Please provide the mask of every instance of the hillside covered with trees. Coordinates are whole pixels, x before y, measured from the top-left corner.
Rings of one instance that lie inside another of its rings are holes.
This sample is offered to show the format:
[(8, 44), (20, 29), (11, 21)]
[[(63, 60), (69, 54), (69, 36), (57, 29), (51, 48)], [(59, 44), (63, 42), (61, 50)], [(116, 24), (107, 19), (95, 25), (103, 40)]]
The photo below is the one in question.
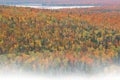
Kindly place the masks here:
[(42, 9), (24, 8), (16, 7), (0, 6), (0, 64), (2, 69), (7, 71), (8, 67), (12, 70), (13, 66), (10, 64), (14, 64), (17, 69), (24, 70), (28, 70), (38, 72), (50, 72), (52, 71), (56, 73), (59, 72), (68, 72), (66, 71), (73, 72), (94, 72), (98, 71), (103, 67), (108, 66), (111, 64), (120, 64), (120, 11), (120, 7), (100, 7), (81, 9), (70, 9), (52, 10)]

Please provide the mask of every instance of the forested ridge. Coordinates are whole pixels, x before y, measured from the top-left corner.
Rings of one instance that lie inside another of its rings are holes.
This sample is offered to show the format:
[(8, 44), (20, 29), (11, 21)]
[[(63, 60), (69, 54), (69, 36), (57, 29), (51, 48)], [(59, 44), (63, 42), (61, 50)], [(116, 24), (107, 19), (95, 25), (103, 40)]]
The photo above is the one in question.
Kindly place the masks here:
[(62, 71), (64, 72), (71, 71), (82, 72), (80, 71), (86, 72), (95, 71), (102, 66), (107, 66), (107, 65), (115, 63), (116, 64), (120, 64), (120, 21), (120, 8), (118, 7), (110, 7), (112, 8), (107, 7), (103, 8), (103, 7), (96, 8), (82, 9), (70, 9), (54, 10), (40, 9), (26, 8), (14, 7), (0, 6), (0, 60), (0, 64), (1, 64), (6, 67), (10, 66), (12, 62), (12, 64), (17, 64), (16, 66), (23, 70), (27, 69), (40, 72), (51, 71), (51, 70), (57, 72)]

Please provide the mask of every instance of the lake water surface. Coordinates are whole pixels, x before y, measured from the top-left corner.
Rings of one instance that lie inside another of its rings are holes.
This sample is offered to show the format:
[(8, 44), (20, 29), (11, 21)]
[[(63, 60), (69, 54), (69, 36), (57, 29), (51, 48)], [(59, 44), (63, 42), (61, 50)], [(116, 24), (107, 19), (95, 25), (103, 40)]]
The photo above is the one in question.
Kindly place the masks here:
[(93, 5), (87, 4), (75, 4), (77, 5), (73, 4), (49, 4), (41, 3), (37, 3), (33, 2), (35, 3), (31, 2), (0, 2), (0, 5), (15, 6), (20, 7), (28, 7), (35, 8), (48, 9), (60, 9), (71, 8), (69, 9), (74, 8), (89, 8), (94, 7), (99, 5), (95, 5), (91, 4)]

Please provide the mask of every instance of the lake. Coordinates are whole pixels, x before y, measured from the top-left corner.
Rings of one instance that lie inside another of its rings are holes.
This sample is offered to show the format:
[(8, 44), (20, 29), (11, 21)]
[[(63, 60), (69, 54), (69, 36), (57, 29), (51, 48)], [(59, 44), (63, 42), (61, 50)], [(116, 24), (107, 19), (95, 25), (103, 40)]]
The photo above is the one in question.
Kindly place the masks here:
[(34, 8), (47, 9), (60, 9), (71, 8), (69, 9), (74, 8), (89, 8), (97, 6), (98, 6), (100, 5), (92, 4), (49, 4), (43, 3), (29, 2), (0, 2), (0, 5), (15, 6), (20, 7), (29, 7)]

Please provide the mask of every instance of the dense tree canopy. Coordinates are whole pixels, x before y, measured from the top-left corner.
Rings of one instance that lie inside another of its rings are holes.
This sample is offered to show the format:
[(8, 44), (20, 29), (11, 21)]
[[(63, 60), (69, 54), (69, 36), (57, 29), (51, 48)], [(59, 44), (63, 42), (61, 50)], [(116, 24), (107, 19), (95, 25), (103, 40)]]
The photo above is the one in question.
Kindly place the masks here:
[[(102, 63), (104, 64), (108, 64), (116, 62), (119, 63), (120, 59), (120, 22), (119, 24), (120, 18), (120, 12), (119, 8), (111, 8), (113, 9), (105, 8), (106, 9), (101, 8), (79, 9), (73, 9), (69, 10), (65, 9), (61, 10), (46, 10), (27, 8), (20, 8), (12, 7), (0, 6), (0, 54), (8, 54), (6, 58), (2, 56), (0, 56), (0, 57), (3, 61), (0, 61), (0, 63), (1, 63), (5, 64), (10, 62), (3, 62), (5, 61), (3, 60), (14, 58), (12, 60), (25, 66), (24, 68), (28, 68), (29, 67), (34, 69), (35, 70), (37, 68), (44, 71), (50, 68), (62, 69), (64, 70), (71, 69), (70, 67), (77, 69), (83, 70), (84, 67), (85, 71), (89, 71), (90, 68), (94, 66), (98, 66)], [(31, 64), (32, 66), (28, 65)], [(14, 53), (16, 54), (11, 54)]]

